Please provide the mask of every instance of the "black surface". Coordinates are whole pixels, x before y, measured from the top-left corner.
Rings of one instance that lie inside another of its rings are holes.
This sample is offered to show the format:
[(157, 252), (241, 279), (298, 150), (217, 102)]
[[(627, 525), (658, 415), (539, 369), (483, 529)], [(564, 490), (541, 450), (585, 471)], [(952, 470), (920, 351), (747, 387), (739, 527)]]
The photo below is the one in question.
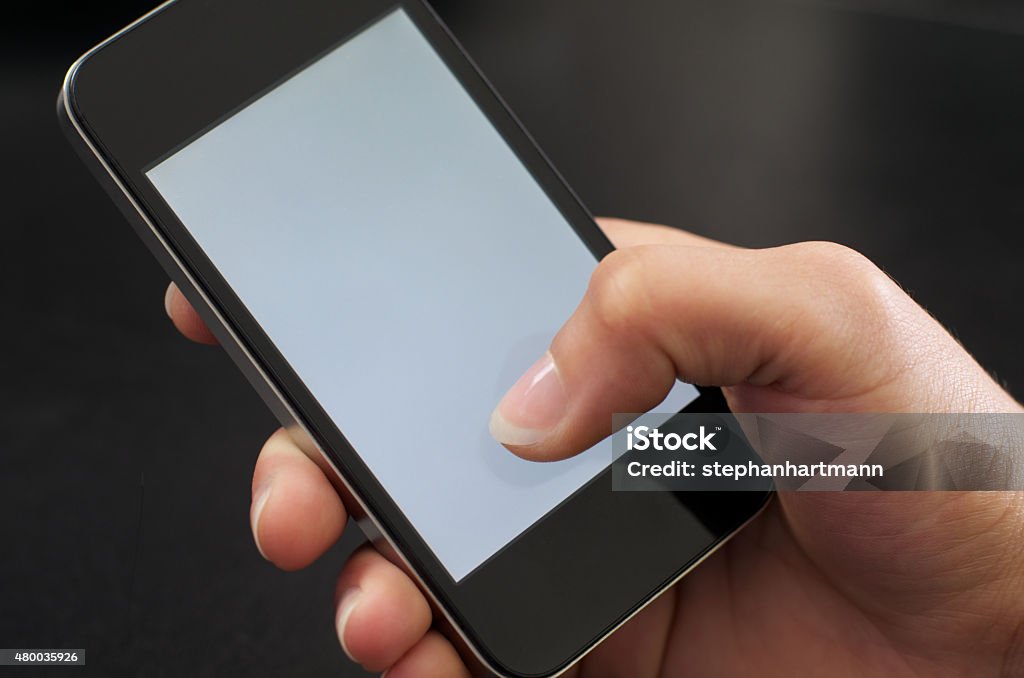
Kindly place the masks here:
[[(1015, 354), (1023, 332), (1016, 301), (1024, 289), (1019, 273), (1024, 101), (1016, 75), (1024, 58), (1024, 39), (1013, 34), (1024, 22), (1011, 3), (984, 2), (949, 10), (953, 3), (871, 2), (886, 13), (862, 14), (829, 4), (724, 0), (613, 2), (438, 2), (454, 30), (592, 211), (668, 222), (746, 245), (766, 245), (811, 238), (838, 240), (864, 250), (898, 279), (1019, 395), (1024, 388), (1024, 366)], [(164, 275), (60, 137), (52, 104), (65, 67), (82, 51), (147, 8), (141, 3), (108, 3), (97, 9), (50, 3), (34, 17), (9, 17), (0, 46), (4, 242), (0, 284), (5, 302), (0, 420), (0, 647), (86, 647), (89, 666), (78, 675), (354, 675), (334, 641), (330, 603), (333, 578), (352, 539), (307, 572), (283, 574), (261, 561), (248, 535), (249, 473), (259, 445), (275, 424), (224, 356), (175, 337), (161, 309)]]

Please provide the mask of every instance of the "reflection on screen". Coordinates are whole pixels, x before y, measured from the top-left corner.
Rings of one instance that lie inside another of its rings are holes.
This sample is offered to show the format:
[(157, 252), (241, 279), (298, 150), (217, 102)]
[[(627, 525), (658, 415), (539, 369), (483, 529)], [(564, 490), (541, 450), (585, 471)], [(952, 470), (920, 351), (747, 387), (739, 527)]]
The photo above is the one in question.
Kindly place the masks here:
[[(507, 388), (539, 357), (581, 298), (596, 261), (402, 9), (395, 11), (148, 171), (148, 177), (456, 581), (469, 573), (606, 467), (612, 453), (604, 445), (563, 463), (535, 464), (518, 459), (489, 438), (488, 414)], [(662, 407), (678, 410), (697, 396), (694, 388), (679, 384)]]

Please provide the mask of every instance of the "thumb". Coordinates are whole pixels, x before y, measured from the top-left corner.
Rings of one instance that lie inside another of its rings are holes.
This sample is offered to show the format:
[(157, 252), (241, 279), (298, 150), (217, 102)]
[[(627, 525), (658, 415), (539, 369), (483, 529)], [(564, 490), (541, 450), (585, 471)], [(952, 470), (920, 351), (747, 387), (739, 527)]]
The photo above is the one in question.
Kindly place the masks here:
[(596, 268), (584, 299), (544, 354), (506, 394), (491, 416), (491, 434), (518, 455), (535, 460), (557, 460), (583, 451), (610, 434), (614, 412), (645, 412), (662, 401), (677, 379), (692, 383), (726, 387), (731, 406), (738, 411), (966, 411), (1004, 407), (1009, 399), (957, 343), (878, 268), (853, 250), (831, 243), (806, 243), (764, 250), (750, 250), (665, 244), (630, 247), (610, 253)]

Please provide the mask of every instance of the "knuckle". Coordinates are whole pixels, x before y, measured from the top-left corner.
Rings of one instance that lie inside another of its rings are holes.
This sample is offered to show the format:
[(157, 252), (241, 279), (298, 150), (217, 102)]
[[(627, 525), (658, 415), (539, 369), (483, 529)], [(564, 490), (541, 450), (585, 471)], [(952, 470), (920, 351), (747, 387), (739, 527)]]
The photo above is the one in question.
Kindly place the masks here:
[(856, 305), (863, 304), (876, 307), (887, 294), (891, 282), (887, 275), (863, 254), (847, 246), (831, 242), (806, 243), (801, 246), (811, 275), (815, 282), (824, 286), (833, 299)]
[(829, 241), (802, 242), (794, 245), (807, 260), (823, 268), (845, 272), (874, 266), (869, 259), (859, 252), (848, 246), (838, 243)]
[(884, 341), (896, 324), (897, 309), (896, 298), (899, 289), (886, 274), (868, 258), (852, 248), (834, 242), (813, 242), (800, 245), (805, 270), (811, 285), (818, 290), (816, 314), (821, 321), (834, 325), (840, 323), (860, 332), (874, 335), (874, 341)]
[(651, 301), (648, 277), (649, 265), (643, 248), (629, 248), (617, 250), (605, 257), (599, 264), (592, 275), (588, 289), (588, 296), (597, 321), (613, 332), (628, 331), (636, 320), (638, 315), (646, 312), (650, 309)]

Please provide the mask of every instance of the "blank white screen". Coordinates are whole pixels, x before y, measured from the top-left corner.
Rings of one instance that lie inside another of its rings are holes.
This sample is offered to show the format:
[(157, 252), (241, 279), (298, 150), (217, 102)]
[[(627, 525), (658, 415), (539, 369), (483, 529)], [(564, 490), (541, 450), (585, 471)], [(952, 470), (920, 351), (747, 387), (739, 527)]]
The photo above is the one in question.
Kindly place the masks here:
[[(607, 446), (556, 464), (533, 464), (514, 457), (491, 439), (486, 428), (490, 412), (505, 390), (539, 357), (581, 298), (596, 261), (402, 9), (396, 10), (154, 167), (147, 176), (456, 581), (461, 579), (607, 466), (612, 456)], [(694, 388), (680, 383), (661, 408), (678, 411), (697, 395)]]

